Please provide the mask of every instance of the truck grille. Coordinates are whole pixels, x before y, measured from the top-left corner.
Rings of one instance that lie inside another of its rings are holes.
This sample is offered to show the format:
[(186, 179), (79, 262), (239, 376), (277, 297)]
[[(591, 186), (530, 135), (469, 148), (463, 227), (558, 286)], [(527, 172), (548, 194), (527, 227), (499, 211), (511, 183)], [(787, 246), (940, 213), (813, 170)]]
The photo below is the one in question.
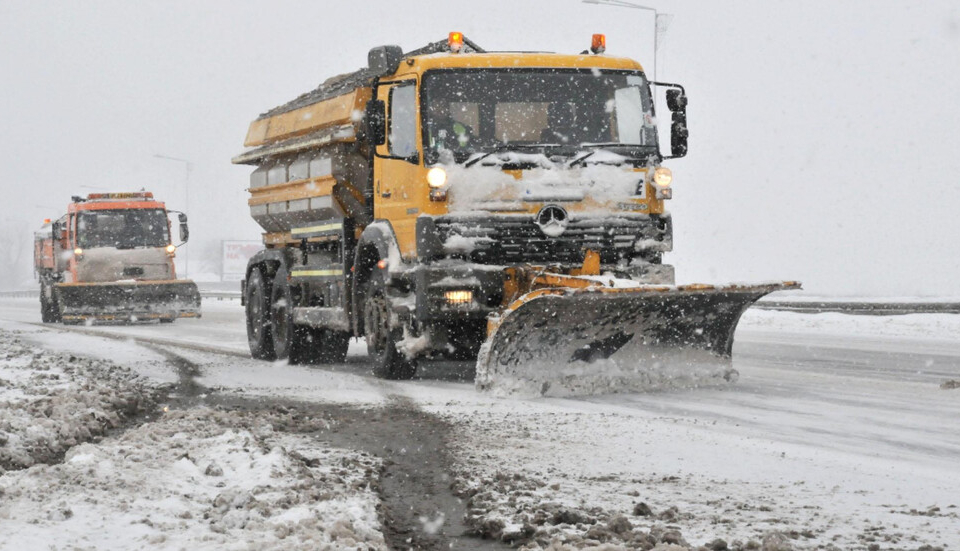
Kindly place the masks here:
[(544, 234), (531, 216), (506, 215), (475, 218), (437, 217), (435, 222), (441, 241), (446, 242), (452, 237), (460, 235), (472, 250), (464, 254), (474, 262), (491, 264), (502, 263), (546, 263), (581, 264), (588, 249), (600, 252), (602, 264), (616, 263), (620, 258), (632, 258), (644, 250), (667, 251), (672, 248), (671, 224), (669, 218), (652, 215), (596, 219), (584, 218), (572, 218), (562, 235), (551, 237)]

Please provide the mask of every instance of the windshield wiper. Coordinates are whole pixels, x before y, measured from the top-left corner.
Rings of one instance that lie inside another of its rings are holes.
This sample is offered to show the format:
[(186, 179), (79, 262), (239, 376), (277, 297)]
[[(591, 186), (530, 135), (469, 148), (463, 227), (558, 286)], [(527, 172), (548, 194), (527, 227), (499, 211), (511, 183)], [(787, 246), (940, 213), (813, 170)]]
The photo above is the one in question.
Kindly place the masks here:
[(575, 166), (596, 153), (600, 149), (595, 149), (575, 158), (568, 161), (567, 166), (569, 168)]
[(535, 149), (553, 147), (561, 147), (561, 144), (549, 143), (547, 144), (503, 144), (496, 146), (493, 150), (483, 153), (483, 154), (468, 160), (464, 163), (464, 168), (469, 167), (492, 155), (511, 151), (513, 149)]

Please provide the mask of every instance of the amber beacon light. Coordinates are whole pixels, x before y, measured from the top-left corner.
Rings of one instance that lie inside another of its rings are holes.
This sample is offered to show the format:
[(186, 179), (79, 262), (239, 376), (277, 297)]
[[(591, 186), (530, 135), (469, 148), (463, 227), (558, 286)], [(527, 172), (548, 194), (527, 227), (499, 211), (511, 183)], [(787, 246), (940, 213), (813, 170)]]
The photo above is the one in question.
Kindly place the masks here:
[(450, 32), (448, 38), (448, 45), (451, 52), (458, 53), (463, 49), (464, 42), (463, 33), (459, 32)]
[(595, 54), (599, 54), (605, 52), (606, 48), (606, 43), (605, 34), (593, 34), (592, 37), (591, 47), (591, 51)]

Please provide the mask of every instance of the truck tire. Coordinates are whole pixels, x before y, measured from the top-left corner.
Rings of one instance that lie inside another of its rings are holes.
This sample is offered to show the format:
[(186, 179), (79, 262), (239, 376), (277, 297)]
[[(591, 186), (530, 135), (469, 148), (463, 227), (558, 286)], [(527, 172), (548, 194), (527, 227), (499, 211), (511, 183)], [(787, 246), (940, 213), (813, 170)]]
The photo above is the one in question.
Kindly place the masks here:
[(45, 283), (41, 283), (40, 297), (41, 309), (41, 319), (43, 323), (57, 323), (61, 321), (59, 307), (54, 290), (51, 286)]
[(51, 302), (53, 301), (48, 298), (48, 293), (49, 291), (46, 284), (41, 283), (40, 296), (40, 301), (41, 319), (42, 323), (55, 323), (55, 319)]
[(250, 351), (253, 358), (272, 361), (276, 359), (276, 354), (273, 346), (271, 320), (269, 315), (270, 311), (270, 285), (259, 268), (253, 268), (246, 286), (245, 308), (246, 326)]
[(364, 335), (366, 339), (369, 357), (373, 363), (373, 372), (378, 377), (388, 379), (403, 380), (412, 378), (416, 371), (416, 364), (407, 358), (397, 350), (397, 344), (402, 337), (402, 329), (390, 327), (391, 312), (386, 292), (386, 285), (381, 270), (375, 269), (363, 287), (363, 302), (362, 307), (364, 327)]
[(314, 340), (309, 338), (310, 328), (303, 326), (295, 325), (293, 321), (293, 311), (294, 305), (292, 288), (288, 280), (288, 271), (282, 265), (275, 275), (273, 282), (270, 304), (270, 317), (272, 329), (272, 341), (276, 359), (285, 359), (292, 364), (306, 363), (310, 358), (310, 349)]

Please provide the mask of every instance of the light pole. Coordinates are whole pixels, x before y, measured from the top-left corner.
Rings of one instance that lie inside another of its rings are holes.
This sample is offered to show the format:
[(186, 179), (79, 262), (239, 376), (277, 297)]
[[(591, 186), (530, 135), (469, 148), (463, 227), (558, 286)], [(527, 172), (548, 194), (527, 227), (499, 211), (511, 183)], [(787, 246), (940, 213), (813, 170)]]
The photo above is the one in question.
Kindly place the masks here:
[(665, 33), (672, 16), (668, 14), (662, 14), (657, 12), (656, 8), (644, 6), (623, 0), (582, 0), (583, 3), (589, 4), (604, 5), (614, 7), (621, 7), (653, 11), (655, 18), (654, 46), (653, 67), (653, 81), (657, 81), (657, 66), (658, 48), (660, 40), (660, 36)]
[[(193, 164), (191, 161), (185, 159), (159, 154), (154, 154), (153, 156), (159, 159), (183, 163), (185, 168), (184, 179), (184, 184), (185, 204), (184, 209), (189, 215), (189, 179)], [(189, 275), (189, 249), (184, 249), (184, 272), (183, 276), (186, 277)]]

